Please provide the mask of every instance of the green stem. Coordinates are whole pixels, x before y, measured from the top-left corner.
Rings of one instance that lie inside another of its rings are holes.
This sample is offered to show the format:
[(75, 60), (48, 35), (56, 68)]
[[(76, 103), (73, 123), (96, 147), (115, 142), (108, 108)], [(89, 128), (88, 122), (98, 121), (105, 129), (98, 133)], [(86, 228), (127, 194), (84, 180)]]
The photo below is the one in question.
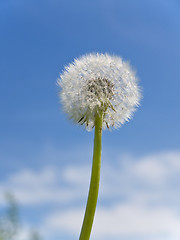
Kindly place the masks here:
[(89, 240), (93, 223), (94, 216), (96, 208), (97, 201), (99, 188), (100, 175), (101, 159), (101, 146), (102, 128), (102, 124), (103, 118), (101, 114), (101, 116), (97, 115), (95, 125), (94, 147), (93, 158), (92, 170), (91, 175), (91, 180), (90, 185), (89, 192), (84, 219), (79, 240)]

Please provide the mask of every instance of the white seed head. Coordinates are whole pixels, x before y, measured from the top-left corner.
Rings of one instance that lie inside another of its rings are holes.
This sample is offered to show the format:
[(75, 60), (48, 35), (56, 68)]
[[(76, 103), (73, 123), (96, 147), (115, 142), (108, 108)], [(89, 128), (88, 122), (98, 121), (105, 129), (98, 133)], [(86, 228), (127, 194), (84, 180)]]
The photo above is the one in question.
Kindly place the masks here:
[(100, 54), (88, 54), (74, 60), (74, 62), (65, 67), (65, 71), (60, 76), (58, 80), (58, 85), (61, 87), (60, 96), (64, 111), (68, 114), (71, 119), (80, 124), (86, 126), (87, 130), (91, 130), (94, 126), (97, 114), (103, 114), (103, 128), (115, 126), (116, 127), (120, 127), (124, 122), (129, 120), (139, 103), (141, 96), (140, 90), (138, 86), (138, 81), (134, 71), (131, 69), (130, 65), (119, 57), (106, 54)]

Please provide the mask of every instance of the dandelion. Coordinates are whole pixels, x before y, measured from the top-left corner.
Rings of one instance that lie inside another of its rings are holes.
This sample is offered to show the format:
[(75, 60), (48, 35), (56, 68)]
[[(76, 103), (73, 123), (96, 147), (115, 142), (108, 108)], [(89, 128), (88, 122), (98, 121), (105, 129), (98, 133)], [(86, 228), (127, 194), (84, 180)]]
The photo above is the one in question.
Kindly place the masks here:
[(69, 118), (80, 125), (84, 125), (87, 130), (92, 130), (95, 126), (94, 148), (92, 169), (90, 186), (84, 219), (79, 240), (89, 240), (93, 222), (98, 195), (100, 174), (101, 156), (101, 143), (102, 129), (115, 127), (117, 128), (121, 126), (124, 122), (129, 120), (139, 104), (141, 96), (140, 89), (138, 86), (138, 80), (134, 72), (128, 63), (124, 61), (119, 57), (106, 54), (100, 54), (92, 54), (86, 55), (74, 60), (74, 62), (65, 67), (65, 70), (58, 80), (58, 84), (61, 88), (60, 96), (64, 111), (68, 114)]

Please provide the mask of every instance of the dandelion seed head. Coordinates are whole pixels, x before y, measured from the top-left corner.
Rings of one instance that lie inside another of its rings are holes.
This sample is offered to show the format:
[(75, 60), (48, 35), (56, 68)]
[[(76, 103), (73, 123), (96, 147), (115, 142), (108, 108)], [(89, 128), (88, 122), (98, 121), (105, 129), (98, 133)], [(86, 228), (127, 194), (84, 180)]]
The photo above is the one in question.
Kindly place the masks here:
[(120, 127), (124, 122), (129, 120), (139, 104), (141, 97), (141, 92), (138, 84), (138, 80), (135, 73), (127, 62), (123, 61), (121, 57), (113, 56), (106, 54), (100, 54), (88, 54), (74, 60), (74, 62), (65, 67), (65, 69), (58, 80), (58, 84), (61, 88), (60, 95), (61, 102), (65, 111), (71, 119), (80, 124), (86, 126), (87, 130), (90, 130), (94, 127), (97, 114), (103, 114), (103, 128)]

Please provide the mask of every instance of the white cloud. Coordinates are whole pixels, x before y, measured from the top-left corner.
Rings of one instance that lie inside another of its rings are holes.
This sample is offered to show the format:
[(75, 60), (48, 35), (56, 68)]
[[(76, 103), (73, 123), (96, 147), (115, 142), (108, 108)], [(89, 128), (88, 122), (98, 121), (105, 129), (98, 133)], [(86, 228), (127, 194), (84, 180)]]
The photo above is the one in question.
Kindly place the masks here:
[(180, 152), (165, 152), (138, 158), (126, 158), (124, 161), (123, 158), (119, 160), (119, 165), (114, 166), (112, 165), (106, 165), (102, 171), (101, 186), (101, 196), (105, 198), (125, 198), (129, 200), (138, 200), (142, 202), (145, 201), (145, 202), (149, 201), (149, 203), (160, 201), (162, 205), (167, 199), (177, 203), (180, 199), (180, 195), (177, 196), (177, 192), (179, 188), (180, 182)]
[[(106, 162), (102, 162), (101, 179), (99, 201), (99, 207), (96, 213), (96, 218), (93, 230), (94, 238), (99, 239), (124, 238), (135, 236), (139, 239), (148, 240), (154, 239), (159, 240), (163, 239), (168, 240), (178, 240), (180, 237), (180, 209), (179, 205), (180, 199), (180, 152), (165, 152), (137, 158), (129, 157), (117, 157), (116, 163), (110, 164)], [(62, 232), (68, 235), (78, 236), (82, 221), (84, 212), (84, 206), (80, 208), (82, 201), (85, 205), (89, 184), (91, 166), (81, 165), (69, 165), (65, 166), (60, 169), (51, 166), (40, 170), (25, 169), (8, 177), (5, 181), (0, 183), (0, 192), (7, 190), (13, 192), (18, 201), (25, 206), (30, 205), (44, 207), (47, 203), (52, 206), (56, 206), (56, 211), (47, 212), (45, 218), (41, 223), (42, 229), (46, 229), (47, 236)], [(1, 194), (0, 203), (2, 203), (2, 196)]]
[[(103, 163), (101, 174), (100, 197), (103, 200), (109, 200), (125, 198), (131, 200), (147, 201), (149, 199), (154, 201), (161, 200), (171, 192), (172, 199), (177, 194), (178, 184), (180, 185), (179, 179), (180, 167), (180, 152), (167, 152), (143, 157), (139, 159), (134, 158), (120, 157), (119, 164), (113, 165)], [(77, 166), (73, 166), (66, 166), (58, 170), (56, 167), (46, 167), (40, 170), (25, 169), (21, 171), (9, 176), (5, 181), (0, 183), (0, 192), (10, 191), (14, 194), (19, 202), (26, 205), (33, 204), (58, 203), (69, 202), (76, 200), (84, 199), (86, 197), (90, 176), (91, 166), (81, 165)], [(4, 201), (1, 193), (0, 204)], [(175, 198), (179, 201), (180, 195)]]
[[(131, 203), (123, 204), (120, 203), (112, 207), (106, 207), (97, 209), (93, 231), (94, 238), (101, 238), (103, 239), (108, 236), (110, 237), (108, 238), (122, 236), (136, 236), (161, 235), (165, 235), (178, 234), (180, 237), (180, 217), (176, 212), (171, 209), (167, 208), (157, 207), (148, 208), (147, 206), (142, 206)], [(57, 212), (53, 214), (46, 219), (45, 225), (53, 231), (63, 230), (69, 232), (74, 235), (78, 235), (80, 226), (81, 226), (83, 215), (84, 210), (75, 208), (70, 210), (61, 212)]]
[[(70, 202), (74, 199), (78, 199), (85, 195), (86, 189), (83, 189), (84, 179), (83, 175), (84, 169), (87, 174), (87, 167), (82, 167), (79, 169), (82, 174), (77, 175), (75, 168), (73, 171), (72, 167), (68, 167), (60, 170), (56, 170), (56, 168), (52, 167), (47, 167), (39, 171), (26, 169), (12, 175), (4, 182), (0, 184), (0, 193), (1, 191), (0, 200), (0, 204), (4, 204), (3, 193), (7, 192), (7, 191), (12, 193), (20, 204), (25, 205), (33, 205), (51, 203), (65, 203)], [(84, 190), (84, 194), (81, 195), (82, 190)], [(72, 181), (77, 177), (76, 181)], [(86, 187), (84, 184), (84, 188)]]

